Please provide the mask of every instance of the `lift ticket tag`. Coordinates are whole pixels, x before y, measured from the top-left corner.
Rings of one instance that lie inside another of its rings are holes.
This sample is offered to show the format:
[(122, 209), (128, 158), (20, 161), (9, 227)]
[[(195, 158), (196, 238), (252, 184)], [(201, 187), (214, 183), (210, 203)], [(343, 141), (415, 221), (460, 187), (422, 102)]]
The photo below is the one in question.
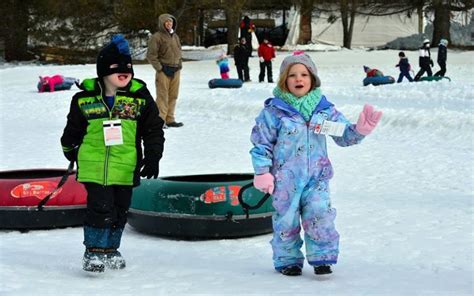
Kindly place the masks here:
[(318, 123), (315, 128), (315, 133), (318, 134), (327, 135), (331, 136), (342, 137), (343, 134), (346, 126), (344, 123), (341, 123), (324, 120), (321, 124)]
[(123, 144), (122, 129), (121, 124), (121, 120), (111, 120), (109, 121), (104, 121), (103, 123), (103, 127), (105, 144), (106, 146), (119, 145)]

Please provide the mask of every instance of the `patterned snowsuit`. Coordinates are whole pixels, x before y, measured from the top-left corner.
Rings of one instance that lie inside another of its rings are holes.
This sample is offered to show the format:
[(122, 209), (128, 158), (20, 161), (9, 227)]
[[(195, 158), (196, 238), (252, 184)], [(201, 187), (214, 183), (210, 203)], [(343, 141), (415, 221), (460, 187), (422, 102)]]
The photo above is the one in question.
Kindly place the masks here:
[(305, 234), (306, 254), (309, 265), (337, 264), (339, 235), (335, 228), (334, 221), (337, 211), (331, 207), (328, 184), (333, 175), (332, 167), (327, 155), (326, 136), (314, 133), (316, 126), (326, 120), (340, 122), (346, 125), (343, 137), (332, 137), (339, 146), (349, 146), (359, 143), (365, 137), (356, 132), (355, 125), (350, 123), (324, 96), (316, 107), (308, 123), (298, 111), (279, 98), (271, 98), (265, 101), (265, 107), (256, 119), (256, 124), (252, 130), (251, 139), (254, 146), (250, 151), (254, 168), (256, 174), (261, 174), (269, 172), (275, 177), (275, 189), (273, 193), (273, 204), (275, 211), (273, 218), (273, 238), (271, 242), (275, 269), (280, 270), (288, 266), (296, 265), (303, 266), (304, 256), (300, 249), (303, 243), (300, 234), (300, 216)]

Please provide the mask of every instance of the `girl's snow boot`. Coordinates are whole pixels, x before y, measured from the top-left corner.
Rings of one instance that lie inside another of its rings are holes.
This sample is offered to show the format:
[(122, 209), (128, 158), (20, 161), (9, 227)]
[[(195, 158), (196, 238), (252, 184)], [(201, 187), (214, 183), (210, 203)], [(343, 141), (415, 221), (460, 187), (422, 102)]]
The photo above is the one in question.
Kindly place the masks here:
[(124, 269), (126, 266), (126, 262), (119, 251), (116, 249), (109, 249), (106, 251), (105, 258), (105, 262), (104, 262), (107, 268), (112, 269)]
[(302, 274), (302, 270), (300, 266), (295, 265), (293, 266), (288, 266), (280, 270), (280, 273), (284, 274), (282, 275), (293, 276), (298, 276)]
[(105, 271), (105, 256), (104, 249), (96, 248), (90, 248), (85, 251), (83, 258), (83, 270), (90, 272), (95, 272), (100, 273)]
[(331, 274), (332, 272), (331, 267), (328, 265), (323, 265), (319, 266), (315, 266), (314, 268), (314, 272), (316, 275), (320, 275)]

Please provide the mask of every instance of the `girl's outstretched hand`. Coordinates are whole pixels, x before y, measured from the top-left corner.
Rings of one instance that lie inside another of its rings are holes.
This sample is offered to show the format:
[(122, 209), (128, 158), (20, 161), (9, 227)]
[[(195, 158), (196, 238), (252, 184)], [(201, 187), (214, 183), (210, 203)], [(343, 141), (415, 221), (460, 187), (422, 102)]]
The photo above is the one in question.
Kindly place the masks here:
[(375, 111), (373, 106), (368, 104), (365, 104), (363, 110), (360, 114), (356, 125), (356, 131), (362, 135), (366, 136), (367, 135), (371, 133), (374, 128), (375, 128), (382, 116), (382, 112), (380, 111)]
[(254, 181), (253, 183), (255, 188), (265, 193), (267, 193), (272, 194), (274, 189), (274, 178), (272, 174), (270, 173), (265, 173), (261, 175), (255, 175), (254, 177)]

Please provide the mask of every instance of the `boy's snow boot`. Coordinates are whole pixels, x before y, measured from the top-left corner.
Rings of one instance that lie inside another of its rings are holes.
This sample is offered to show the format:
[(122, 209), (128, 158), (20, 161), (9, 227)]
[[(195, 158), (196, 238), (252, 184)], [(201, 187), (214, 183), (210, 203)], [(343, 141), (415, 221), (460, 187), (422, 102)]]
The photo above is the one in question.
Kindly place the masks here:
[(104, 262), (107, 268), (112, 269), (124, 269), (126, 266), (126, 262), (119, 251), (116, 249), (107, 249), (105, 255), (105, 262)]
[(298, 276), (302, 274), (302, 270), (300, 266), (295, 265), (293, 266), (289, 266), (282, 269), (280, 271), (283, 275), (292, 276)]
[(332, 272), (331, 267), (328, 265), (323, 265), (319, 266), (315, 266), (314, 268), (314, 272), (316, 275), (320, 275), (331, 274)]
[(83, 259), (83, 270), (91, 272), (104, 272), (105, 268), (105, 250), (107, 246), (110, 233), (110, 228), (100, 228), (84, 225), (84, 244), (86, 248)]
[(83, 270), (90, 272), (95, 272), (100, 273), (105, 271), (105, 249), (99, 248), (87, 248), (84, 254), (83, 261)]
[(106, 254), (106, 258), (105, 263), (107, 268), (114, 269), (122, 269), (126, 267), (126, 263), (124, 259), (118, 249), (120, 247), (121, 239), (124, 228), (122, 227), (112, 227), (108, 236)]

